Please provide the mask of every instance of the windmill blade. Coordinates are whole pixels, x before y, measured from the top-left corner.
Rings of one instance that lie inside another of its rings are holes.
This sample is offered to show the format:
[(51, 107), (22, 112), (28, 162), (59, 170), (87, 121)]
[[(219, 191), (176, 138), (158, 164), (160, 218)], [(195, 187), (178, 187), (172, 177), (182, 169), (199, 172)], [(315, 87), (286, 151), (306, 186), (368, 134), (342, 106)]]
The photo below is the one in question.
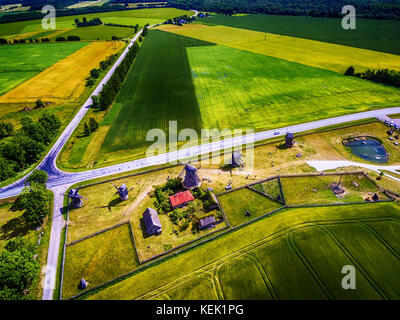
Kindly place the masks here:
[(113, 183), (111, 182), (112, 185), (117, 189), (117, 193), (119, 193), (120, 192), (118, 187)]

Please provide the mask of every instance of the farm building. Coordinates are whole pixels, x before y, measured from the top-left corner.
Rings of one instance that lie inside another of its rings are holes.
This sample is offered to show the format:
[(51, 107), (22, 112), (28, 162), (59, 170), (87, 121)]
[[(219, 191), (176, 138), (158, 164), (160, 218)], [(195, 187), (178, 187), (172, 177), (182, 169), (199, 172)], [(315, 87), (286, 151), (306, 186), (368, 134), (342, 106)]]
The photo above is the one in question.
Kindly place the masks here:
[(205, 14), (201, 13), (199, 13), (199, 17), (202, 18), (206, 17), (205, 16)]
[(285, 146), (289, 148), (293, 146), (294, 142), (294, 134), (292, 133), (287, 133), (285, 137)]
[(194, 189), (199, 187), (201, 183), (199, 180), (198, 173), (198, 171), (195, 166), (194, 166), (190, 164), (186, 164), (184, 168), (185, 174), (184, 180), (182, 184), (182, 186), (186, 189)]
[(146, 233), (149, 235), (157, 235), (161, 234), (162, 230), (161, 222), (160, 221), (156, 210), (152, 208), (147, 208), (143, 214), (143, 219), (146, 229)]
[(173, 209), (178, 208), (180, 208), (184, 206), (189, 202), (194, 200), (194, 198), (190, 191), (189, 190), (185, 190), (187, 191), (179, 192), (169, 197)]
[(209, 216), (205, 218), (199, 220), (199, 229), (201, 230), (206, 229), (210, 229), (215, 227), (216, 223), (215, 217), (213, 216)]
[(185, 24), (187, 23), (187, 21), (183, 19), (180, 19), (179, 18), (178, 23)]

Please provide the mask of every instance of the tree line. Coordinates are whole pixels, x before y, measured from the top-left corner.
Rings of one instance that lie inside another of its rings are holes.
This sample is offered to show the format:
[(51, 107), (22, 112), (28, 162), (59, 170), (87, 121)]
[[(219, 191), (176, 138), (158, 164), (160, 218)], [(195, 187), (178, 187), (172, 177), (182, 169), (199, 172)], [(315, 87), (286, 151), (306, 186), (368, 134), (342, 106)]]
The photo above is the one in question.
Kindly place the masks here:
[(92, 69), (88, 78), (86, 78), (86, 86), (93, 86), (95, 82), (95, 81), (100, 75), (100, 71), (104, 71), (108, 69), (114, 62), (117, 59), (118, 55), (119, 54), (113, 54), (106, 59), (100, 62), (99, 66), (100, 68), (99, 69), (95, 68)]
[(80, 18), (75, 18), (75, 20), (74, 21), (77, 27), (81, 27), (94, 26), (103, 24), (103, 23), (99, 17), (94, 18), (90, 20), (87, 20), (86, 17), (83, 17), (82, 22), (78, 19)]
[[(174, 7), (186, 10), (193, 9), (230, 15), (237, 13), (262, 14), (291, 15), (297, 15), (319, 17), (330, 17), (335, 18), (342, 17), (341, 11), (342, 7), (349, 4), (346, 0), (325, 0), (321, 1), (307, 0), (294, 0), (290, 1), (284, 0), (168, 0), (168, 5)], [(384, 0), (380, 1), (368, 0), (354, 0), (350, 3), (356, 8), (358, 17), (363, 18), (388, 19), (400, 19), (400, 4), (398, 1)]]
[(14, 132), (14, 129), (10, 123), (0, 123), (0, 128), (9, 128), (4, 130), (6, 139), (0, 146), (0, 182), (15, 176), (19, 172), (24, 170), (37, 161), (56, 135), (61, 126), (61, 121), (54, 115), (45, 113), (35, 122), (30, 116), (24, 116), (21, 120), (22, 127), (18, 130)]
[(110, 106), (120, 89), (121, 85), (130, 69), (131, 66), (135, 58), (139, 48), (136, 42), (131, 46), (125, 57), (119, 66), (115, 70), (115, 71), (108, 81), (103, 87), (101, 91), (98, 96), (92, 96), (93, 103), (92, 107), (102, 110), (106, 110)]
[(362, 79), (369, 80), (374, 82), (392, 85), (400, 88), (400, 72), (395, 70), (383, 69), (373, 70), (369, 69), (363, 72), (356, 73), (354, 67), (350, 66), (343, 75), (350, 76), (354, 76)]

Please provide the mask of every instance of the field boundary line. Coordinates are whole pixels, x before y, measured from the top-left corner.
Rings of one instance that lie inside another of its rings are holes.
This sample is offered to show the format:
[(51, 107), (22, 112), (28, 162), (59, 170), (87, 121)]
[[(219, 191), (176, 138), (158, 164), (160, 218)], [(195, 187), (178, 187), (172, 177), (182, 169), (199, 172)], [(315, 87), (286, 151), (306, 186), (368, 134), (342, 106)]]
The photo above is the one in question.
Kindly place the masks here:
[[(267, 198), (272, 201), (281, 205), (285, 205), (284, 204), (274, 199), (269, 195), (260, 191), (255, 189), (256, 188), (250, 187), (245, 187), (248, 189), (252, 191), (253, 192), (255, 192)], [(262, 184), (261, 185), (262, 187)]]
[(128, 220), (126, 221), (125, 221), (107, 228), (101, 230), (92, 234), (86, 236), (70, 242), (66, 244), (67, 247), (75, 244), (86, 240), (94, 237), (101, 234), (119, 227), (125, 225), (123, 224), (128, 224), (131, 222)]

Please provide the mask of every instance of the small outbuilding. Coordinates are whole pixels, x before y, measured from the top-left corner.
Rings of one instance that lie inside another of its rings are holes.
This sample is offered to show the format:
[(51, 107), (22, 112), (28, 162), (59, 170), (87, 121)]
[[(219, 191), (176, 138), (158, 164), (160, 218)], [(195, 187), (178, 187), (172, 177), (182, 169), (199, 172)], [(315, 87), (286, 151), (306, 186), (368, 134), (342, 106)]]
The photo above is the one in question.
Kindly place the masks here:
[(244, 165), (243, 156), (240, 151), (234, 151), (232, 154), (232, 158), (231, 163), (232, 167), (243, 167)]
[(194, 198), (192, 194), (189, 190), (185, 190), (187, 191), (179, 192), (169, 197), (171, 205), (173, 209), (178, 208), (180, 208), (184, 206), (189, 202), (194, 200)]
[(161, 222), (160, 222), (158, 214), (156, 210), (152, 208), (147, 208), (143, 214), (143, 219), (146, 230), (147, 235), (157, 235), (161, 234), (162, 230)]
[(285, 137), (285, 146), (289, 148), (291, 148), (293, 146), (294, 142), (294, 134), (292, 133), (287, 133)]
[(199, 229), (201, 230), (206, 229), (210, 229), (215, 227), (216, 223), (215, 217), (213, 216), (209, 216), (205, 218), (199, 220)]
[(87, 288), (87, 283), (84, 278), (82, 278), (79, 283), (78, 288), (81, 290), (83, 290)]

